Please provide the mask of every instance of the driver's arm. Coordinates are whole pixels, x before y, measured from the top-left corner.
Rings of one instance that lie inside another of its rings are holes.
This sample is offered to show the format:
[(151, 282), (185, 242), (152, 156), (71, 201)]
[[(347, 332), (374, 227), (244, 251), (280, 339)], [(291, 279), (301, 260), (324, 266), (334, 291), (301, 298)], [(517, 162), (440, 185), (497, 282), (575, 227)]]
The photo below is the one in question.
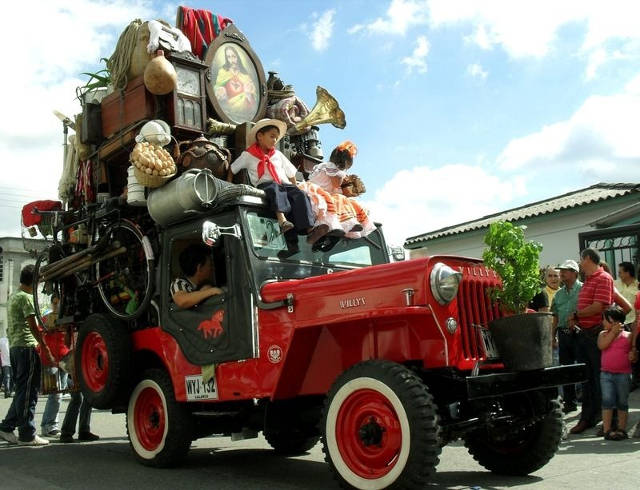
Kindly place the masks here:
[(206, 299), (212, 296), (224, 293), (222, 289), (215, 287), (204, 287), (198, 291), (188, 292), (179, 290), (172, 295), (172, 299), (177, 306), (182, 309), (188, 309), (200, 303)]

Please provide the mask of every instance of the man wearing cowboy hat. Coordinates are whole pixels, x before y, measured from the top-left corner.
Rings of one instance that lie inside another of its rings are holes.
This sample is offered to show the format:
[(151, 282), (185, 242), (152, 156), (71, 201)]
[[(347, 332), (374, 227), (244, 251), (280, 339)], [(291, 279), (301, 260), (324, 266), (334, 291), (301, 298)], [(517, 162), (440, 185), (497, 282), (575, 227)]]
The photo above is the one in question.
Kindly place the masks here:
[[(575, 329), (571, 328), (568, 321), (577, 307), (578, 294), (583, 285), (578, 279), (579, 266), (575, 260), (567, 259), (558, 267), (563, 285), (555, 294), (551, 305), (551, 311), (553, 315), (553, 338), (559, 349), (559, 360), (561, 365), (574, 364), (577, 359), (576, 334)], [(569, 413), (577, 410), (575, 384), (563, 386), (564, 413)]]

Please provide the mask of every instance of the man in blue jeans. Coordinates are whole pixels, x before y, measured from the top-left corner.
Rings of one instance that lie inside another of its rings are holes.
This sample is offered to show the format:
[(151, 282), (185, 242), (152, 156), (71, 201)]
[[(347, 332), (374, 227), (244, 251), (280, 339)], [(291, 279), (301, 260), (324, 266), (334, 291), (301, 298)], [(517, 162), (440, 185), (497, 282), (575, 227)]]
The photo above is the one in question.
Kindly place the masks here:
[[(35, 446), (46, 445), (49, 441), (38, 436), (36, 430), (34, 419), (41, 372), (41, 364), (36, 348), (40, 344), (48, 358), (53, 362), (53, 357), (47, 345), (42, 342), (41, 336), (36, 324), (32, 293), (34, 269), (34, 265), (27, 265), (22, 270), (20, 276), (20, 288), (8, 299), (8, 327), (7, 331), (10, 345), (11, 358), (15, 379), (15, 394), (10, 407), (4, 419), (0, 425), (0, 438), (10, 443), (28, 446)], [(19, 433), (18, 437), (13, 433), (16, 426)]]

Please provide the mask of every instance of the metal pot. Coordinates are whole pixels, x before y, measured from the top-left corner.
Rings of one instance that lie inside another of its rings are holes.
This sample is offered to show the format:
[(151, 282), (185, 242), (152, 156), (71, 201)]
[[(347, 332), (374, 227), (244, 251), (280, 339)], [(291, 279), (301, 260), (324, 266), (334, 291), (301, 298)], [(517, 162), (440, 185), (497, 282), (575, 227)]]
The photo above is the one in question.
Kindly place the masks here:
[[(210, 169), (215, 177), (222, 179), (226, 178), (231, 156), (229, 152), (226, 148), (222, 147), (202, 136), (194, 140), (183, 141), (178, 144), (176, 150), (176, 163), (185, 168), (195, 169), (197, 168), (202, 169), (206, 168)], [(183, 145), (190, 145), (186, 151), (182, 151)]]
[(205, 211), (211, 206), (217, 195), (219, 184), (209, 169), (192, 169), (185, 172), (179, 177), (162, 186), (151, 191), (147, 198), (147, 205), (150, 216), (160, 225), (166, 226), (191, 217)]

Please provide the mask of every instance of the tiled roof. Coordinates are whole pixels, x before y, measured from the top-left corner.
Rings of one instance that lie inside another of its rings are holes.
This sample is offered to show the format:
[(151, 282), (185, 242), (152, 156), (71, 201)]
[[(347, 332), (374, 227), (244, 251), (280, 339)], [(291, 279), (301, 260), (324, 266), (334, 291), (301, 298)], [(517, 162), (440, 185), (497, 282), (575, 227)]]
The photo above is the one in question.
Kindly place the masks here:
[(414, 248), (418, 245), (433, 239), (485, 228), (495, 221), (516, 221), (531, 217), (543, 215), (558, 211), (577, 207), (622, 196), (640, 191), (640, 184), (624, 183), (613, 184), (609, 183), (599, 183), (592, 186), (541, 201), (508, 210), (463, 223), (443, 228), (412, 237), (407, 238), (404, 245), (407, 248)]

